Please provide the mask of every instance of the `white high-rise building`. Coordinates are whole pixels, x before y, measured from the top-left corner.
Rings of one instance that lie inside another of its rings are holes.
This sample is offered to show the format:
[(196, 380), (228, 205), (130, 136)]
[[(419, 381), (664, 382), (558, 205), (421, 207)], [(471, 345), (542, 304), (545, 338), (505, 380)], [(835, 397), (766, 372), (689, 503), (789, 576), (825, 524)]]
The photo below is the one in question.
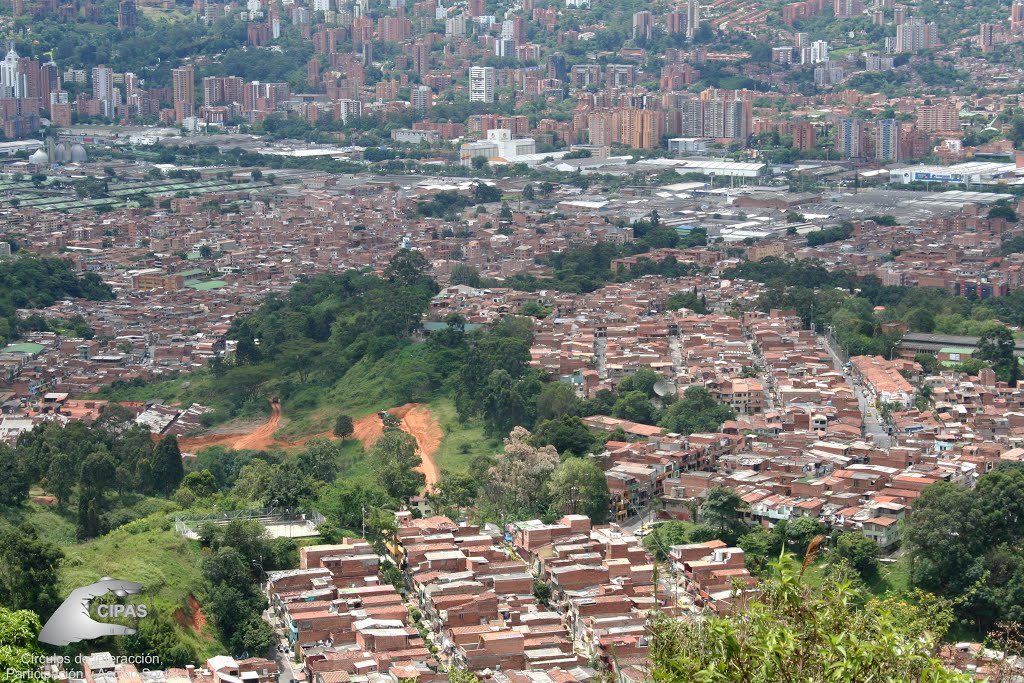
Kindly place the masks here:
[(313, 0), (312, 5), (313, 11), (322, 11), (326, 12), (331, 10), (331, 0)]
[(700, 0), (688, 0), (686, 10), (686, 37), (692, 39), (699, 27), (700, 21)]
[(493, 103), (495, 95), (495, 69), (492, 67), (475, 66), (470, 68), (469, 81), (470, 79), (470, 102), (476, 102)]
[(450, 38), (454, 37), (458, 38), (465, 37), (467, 30), (467, 16), (464, 14), (460, 14), (446, 19), (446, 37)]
[(830, 61), (829, 58), (829, 45), (827, 41), (818, 40), (811, 43), (810, 50), (810, 64), (817, 64)]
[(19, 57), (12, 47), (0, 65), (0, 87), (2, 87), (2, 96), (8, 98), (20, 98), (25, 96), (26, 86), (24, 75), (19, 73), (18, 66)]
[(102, 65), (92, 68), (92, 82), (93, 98), (102, 102), (113, 100), (114, 96), (113, 73), (111, 69)]
[(495, 55), (498, 57), (515, 57), (515, 45), (512, 39), (502, 38), (495, 39)]
[(895, 52), (900, 53), (911, 53), (939, 46), (937, 29), (935, 23), (927, 23), (924, 19), (910, 17), (902, 24), (898, 26), (896, 31)]
[(357, 118), (362, 116), (363, 108), (363, 103), (359, 100), (342, 99), (338, 101), (336, 108), (337, 116), (342, 120), (343, 124), (347, 124), (350, 118)]
[(414, 110), (419, 111), (423, 111), (429, 108), (432, 102), (432, 90), (429, 86), (415, 85), (410, 88), (410, 101)]

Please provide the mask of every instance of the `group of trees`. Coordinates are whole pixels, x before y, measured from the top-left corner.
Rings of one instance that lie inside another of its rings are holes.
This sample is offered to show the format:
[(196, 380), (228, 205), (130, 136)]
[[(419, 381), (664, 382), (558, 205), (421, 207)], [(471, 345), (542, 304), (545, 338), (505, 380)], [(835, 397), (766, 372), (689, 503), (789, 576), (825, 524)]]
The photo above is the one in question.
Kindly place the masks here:
[(735, 614), (682, 621), (665, 616), (655, 619), (651, 644), (652, 672), (655, 681), (713, 681), (723, 683), (745, 683), (751, 681), (928, 681), (935, 683), (968, 683), (972, 676), (952, 671), (940, 658), (940, 649), (953, 617), (948, 604), (925, 596), (903, 599), (869, 600), (866, 594), (838, 576), (815, 589), (804, 575), (808, 562), (799, 565), (790, 554), (775, 561), (756, 594), (736, 598)]
[(579, 409), (583, 415), (604, 414), (630, 421), (661, 426), (672, 432), (688, 435), (697, 432), (717, 432), (722, 423), (735, 417), (735, 412), (729, 407), (714, 400), (704, 386), (689, 386), (679, 397), (656, 395), (655, 386), (662, 377), (652, 370), (642, 369), (620, 381), (616, 392), (601, 390), (591, 399), (580, 403)]
[(48, 329), (46, 321), (39, 316), (32, 316), (31, 320), (20, 319), (16, 314), (17, 309), (45, 308), (62, 299), (81, 298), (92, 300), (113, 300), (113, 291), (94, 273), (86, 273), (80, 276), (75, 273), (69, 261), (53, 257), (40, 257), (27, 255), (0, 262), (0, 348), (10, 341), (19, 337), (22, 331), (29, 329), (44, 331)]
[[(696, 273), (699, 269), (691, 263), (681, 263), (672, 255), (659, 260), (642, 256), (653, 249), (695, 246), (706, 243), (706, 232), (696, 229), (685, 239), (675, 230), (663, 224), (655, 211), (649, 219), (632, 224), (634, 240), (621, 245), (605, 242), (590, 244), (576, 244), (540, 259), (540, 263), (553, 269), (553, 278), (540, 278), (520, 275), (507, 278), (504, 285), (522, 290), (553, 289), (570, 292), (591, 292), (610, 282), (624, 282), (648, 275), (660, 275), (666, 277), (683, 277)], [(622, 265), (613, 270), (611, 261), (628, 256), (639, 256), (636, 263), (629, 267)]]
[[(221, 408), (215, 419), (225, 419), (243, 412), (265, 409), (268, 394), (277, 397), (289, 408), (306, 408), (357, 364), (369, 365), (387, 358), (390, 362), (406, 348), (412, 334), (420, 327), (421, 317), (438, 286), (424, 274), (428, 264), (421, 253), (404, 249), (393, 259), (382, 278), (351, 271), (338, 275), (323, 275), (302, 279), (286, 295), (269, 295), (257, 311), (236, 323), (229, 334), (239, 343), (232, 362), (215, 361), (211, 366), (212, 378), (205, 394), (198, 396)], [(417, 366), (430, 370), (424, 381), (432, 391), (442, 379), (437, 365), (425, 361)], [(394, 388), (413, 392), (415, 388), (404, 380)], [(419, 375), (419, 370), (395, 377), (408, 379)]]
[(509, 434), (513, 427), (534, 425), (536, 411), (536, 400), (542, 389), (544, 377), (541, 371), (530, 368), (530, 348), (533, 338), (532, 323), (529, 318), (507, 317), (483, 334), (473, 334), (468, 339), (462, 338), (461, 343), (465, 344), (462, 362), (452, 381), (456, 406), (460, 419), (466, 420), (479, 415), (493, 437)]
[[(657, 559), (666, 560), (671, 546), (719, 539), (744, 549), (747, 568), (754, 574), (760, 576), (767, 575), (773, 563), (785, 552), (802, 558), (814, 544), (814, 540), (829, 533), (822, 523), (811, 517), (800, 517), (791, 521), (780, 521), (770, 529), (760, 526), (749, 526), (744, 519), (747, 507), (734, 489), (726, 487), (717, 487), (708, 491), (705, 497), (695, 503), (691, 513), (701, 521), (697, 524), (679, 521), (659, 522), (644, 539), (644, 545)], [(833, 535), (829, 557), (831, 564), (842, 564), (861, 579), (872, 580), (877, 576), (879, 548), (873, 541), (856, 532), (841, 532)]]
[(452, 191), (440, 191), (429, 199), (422, 199), (417, 201), (416, 214), (420, 216), (442, 218), (446, 220), (454, 220), (461, 211), (471, 206), (500, 201), (502, 194), (500, 189), (494, 186), (478, 182), (474, 186), (472, 194), (467, 195)]
[(132, 412), (109, 403), (91, 425), (80, 422), (69, 423), (66, 427), (57, 422), (47, 422), (20, 436), (15, 449), (0, 445), (0, 463), (8, 477), (6, 485), (0, 489), (0, 504), (21, 505), (27, 501), (30, 486), (38, 484), (55, 496), (59, 509), (66, 509), (75, 504), (77, 508), (78, 532), (80, 538), (94, 537), (125, 521), (125, 510), (141, 495), (169, 495), (177, 489), (184, 475), (180, 451), (175, 436), (165, 437), (154, 445), (148, 428), (135, 423)]
[(478, 508), (485, 517), (493, 519), (526, 519), (537, 516), (557, 518), (565, 514), (586, 514), (596, 523), (602, 523), (607, 519), (609, 510), (609, 492), (604, 472), (588, 459), (566, 451), (561, 458), (553, 445), (536, 446), (529, 431), (522, 427), (514, 427), (505, 442), (502, 453), (474, 464), (481, 473)]
[(265, 529), (259, 522), (235, 520), (223, 527), (203, 530), (203, 543), (211, 550), (202, 561), (203, 584), (201, 591), (206, 612), (210, 615), (221, 634), (222, 639), (234, 655), (266, 656), (278, 640), (270, 626), (262, 619), (261, 614), (267, 605), (266, 598), (258, 586), (263, 572), (275, 569), (291, 568), (297, 565), (298, 557), (295, 543), (290, 539), (270, 540)]
[[(814, 262), (790, 262), (774, 258), (767, 258), (757, 262), (747, 262), (724, 273), (724, 277), (749, 279), (765, 283), (768, 287), (757, 303), (758, 310), (766, 311), (774, 308), (795, 310), (808, 326), (814, 323), (819, 330), (830, 326), (838, 342), (849, 355), (889, 355), (901, 337), (899, 333), (884, 325), (888, 322), (905, 322), (912, 332), (978, 336), (993, 334), (1004, 336), (1005, 325), (1024, 325), (1024, 292), (1013, 291), (1008, 296), (982, 300), (955, 296), (944, 289), (883, 286), (876, 276), (858, 277), (850, 271), (829, 270)], [(1000, 378), (1008, 381), (1011, 364), (1003, 362)]]
[(833, 242), (840, 241), (847, 239), (852, 235), (853, 229), (853, 224), (844, 221), (840, 225), (811, 232), (807, 234), (807, 245), (813, 247)]
[(1024, 517), (1024, 469), (1015, 464), (1002, 464), (994, 471), (980, 477), (975, 488), (971, 489), (942, 481), (925, 489), (914, 505), (914, 515), (906, 522), (905, 537), (910, 558), (911, 578), (914, 586), (954, 600), (956, 614), (962, 625), (982, 634), (1004, 622), (1024, 623), (1024, 535), (1020, 522)]

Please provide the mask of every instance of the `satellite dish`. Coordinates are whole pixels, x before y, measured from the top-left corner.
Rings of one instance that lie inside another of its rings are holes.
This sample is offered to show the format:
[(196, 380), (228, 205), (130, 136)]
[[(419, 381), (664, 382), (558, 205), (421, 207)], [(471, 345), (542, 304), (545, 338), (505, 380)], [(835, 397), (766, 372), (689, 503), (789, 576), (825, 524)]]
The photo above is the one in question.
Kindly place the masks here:
[(676, 392), (676, 386), (671, 381), (662, 379), (656, 382), (653, 386), (654, 393), (660, 397), (664, 397), (668, 395), (674, 395)]

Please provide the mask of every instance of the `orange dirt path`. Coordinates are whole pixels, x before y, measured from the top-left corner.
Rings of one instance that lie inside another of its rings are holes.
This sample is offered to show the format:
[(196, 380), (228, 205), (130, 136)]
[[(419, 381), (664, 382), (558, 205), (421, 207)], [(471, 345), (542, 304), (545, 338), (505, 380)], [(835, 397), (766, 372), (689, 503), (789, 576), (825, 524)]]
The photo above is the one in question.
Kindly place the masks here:
[(270, 418), (266, 423), (247, 435), (234, 442), (233, 447), (238, 450), (248, 449), (257, 450), (263, 450), (274, 444), (275, 440), (273, 436), (274, 432), (279, 428), (282, 417), (282, 411), (279, 402), (275, 401), (272, 404), (272, 414)]
[(417, 444), (417, 450), (423, 462), (417, 469), (425, 475), (426, 491), (430, 490), (439, 482), (439, 472), (434, 457), (444, 436), (442, 429), (428, 407), (422, 404), (412, 404), (411, 409), (407, 412), (402, 420), (402, 428), (413, 436)]
[[(272, 414), (266, 423), (247, 433), (231, 434), (220, 434), (180, 438), (179, 442), (182, 450), (192, 452), (209, 446), (220, 445), (235, 449), (265, 450), (272, 447), (291, 447), (300, 446), (313, 438), (337, 439), (330, 431), (292, 441), (275, 440), (273, 434), (279, 429), (283, 416), (280, 404), (275, 401), (272, 405)], [(424, 474), (427, 491), (439, 482), (439, 471), (434, 457), (444, 436), (443, 431), (426, 404), (410, 403), (387, 411), (401, 420), (401, 428), (414, 437), (422, 463), (417, 469)], [(353, 421), (353, 437), (359, 440), (365, 450), (370, 450), (383, 433), (383, 422), (375, 412)]]
[(274, 432), (279, 428), (283, 416), (279, 402), (272, 400), (272, 415), (264, 424), (249, 432), (234, 434), (218, 434), (193, 437), (184, 437), (179, 439), (179, 447), (184, 451), (194, 452), (202, 448), (215, 445), (223, 445), (238, 450), (246, 449), (263, 450), (275, 445), (288, 445), (283, 442), (276, 441), (273, 437)]

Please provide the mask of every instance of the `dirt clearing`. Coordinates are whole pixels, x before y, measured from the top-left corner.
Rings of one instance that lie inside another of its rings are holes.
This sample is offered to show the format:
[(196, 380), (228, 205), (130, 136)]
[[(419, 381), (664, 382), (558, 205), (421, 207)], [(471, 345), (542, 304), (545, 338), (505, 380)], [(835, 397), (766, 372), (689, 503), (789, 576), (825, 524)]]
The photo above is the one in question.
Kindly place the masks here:
[[(284, 448), (301, 446), (312, 438), (337, 439), (330, 431), (288, 442), (275, 439), (273, 435), (280, 427), (283, 417), (279, 402), (272, 402), (272, 414), (268, 421), (255, 427), (251, 432), (238, 434), (209, 434), (178, 439), (182, 451), (193, 452), (212, 445), (221, 445), (238, 450), (266, 450), (273, 447)], [(414, 437), (422, 463), (418, 469), (425, 475), (427, 490), (431, 489), (439, 480), (439, 473), (434, 457), (444, 435), (439, 423), (426, 404), (410, 403), (386, 411), (401, 420), (400, 428)], [(354, 420), (352, 438), (359, 440), (365, 450), (371, 449), (383, 433), (383, 423), (378, 414), (374, 413)]]
[(184, 437), (179, 439), (179, 446), (182, 451), (193, 452), (209, 446), (221, 445), (238, 450), (250, 449), (255, 450), (265, 450), (274, 446), (285, 446), (289, 444), (275, 440), (273, 434), (280, 426), (283, 417), (280, 403), (276, 401), (271, 401), (272, 414), (266, 422), (257, 426), (251, 431), (243, 433), (227, 434), (210, 434), (194, 437)]
[(442, 430), (436, 419), (425, 404), (414, 404), (402, 420), (402, 429), (408, 432), (415, 438), (422, 463), (418, 469), (425, 474), (426, 488), (429, 492), (439, 481), (439, 473), (434, 457), (439, 447), (444, 435)]
[(191, 593), (187, 599), (188, 610), (179, 607), (174, 613), (174, 618), (177, 623), (183, 627), (188, 628), (197, 634), (201, 633), (207, 622), (207, 619), (197, 599)]

